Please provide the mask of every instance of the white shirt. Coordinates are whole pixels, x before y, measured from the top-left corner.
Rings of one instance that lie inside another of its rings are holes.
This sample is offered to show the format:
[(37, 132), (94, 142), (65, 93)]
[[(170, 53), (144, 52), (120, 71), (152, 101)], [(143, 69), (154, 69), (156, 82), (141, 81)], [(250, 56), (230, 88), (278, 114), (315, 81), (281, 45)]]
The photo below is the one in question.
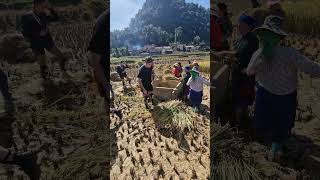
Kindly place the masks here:
[(203, 91), (203, 84), (208, 85), (206, 86), (210, 86), (210, 82), (206, 80), (206, 79), (201, 76), (199, 76), (194, 80), (193, 81), (192, 77), (190, 77), (187, 83), (188, 87), (189, 85), (191, 90), (192, 89), (194, 91), (198, 92)]

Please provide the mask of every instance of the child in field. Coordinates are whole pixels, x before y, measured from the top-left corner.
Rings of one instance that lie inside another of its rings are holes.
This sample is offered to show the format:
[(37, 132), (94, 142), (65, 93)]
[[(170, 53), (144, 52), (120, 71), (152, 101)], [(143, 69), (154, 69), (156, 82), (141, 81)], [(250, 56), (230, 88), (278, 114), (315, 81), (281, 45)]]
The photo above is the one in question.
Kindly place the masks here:
[(199, 108), (201, 104), (203, 95), (203, 84), (210, 86), (210, 82), (205, 79), (205, 78), (201, 76), (199, 71), (197, 67), (193, 67), (193, 68), (190, 72), (191, 76), (188, 81), (186, 85), (190, 87), (190, 91), (189, 98), (194, 109), (194, 112), (199, 112)]

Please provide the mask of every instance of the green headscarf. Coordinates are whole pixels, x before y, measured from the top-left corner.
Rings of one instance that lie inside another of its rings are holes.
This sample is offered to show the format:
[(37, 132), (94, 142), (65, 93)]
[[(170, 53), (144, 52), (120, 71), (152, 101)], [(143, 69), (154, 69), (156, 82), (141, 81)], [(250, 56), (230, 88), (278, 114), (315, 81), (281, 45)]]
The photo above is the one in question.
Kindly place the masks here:
[(191, 70), (190, 72), (192, 80), (195, 80), (197, 78), (198, 74), (197, 72)]
[(280, 36), (270, 31), (264, 30), (266, 31), (260, 31), (258, 34), (260, 45), (260, 46), (262, 49), (262, 54), (268, 59), (272, 58), (273, 54), (274, 47), (279, 43), (281, 39)]

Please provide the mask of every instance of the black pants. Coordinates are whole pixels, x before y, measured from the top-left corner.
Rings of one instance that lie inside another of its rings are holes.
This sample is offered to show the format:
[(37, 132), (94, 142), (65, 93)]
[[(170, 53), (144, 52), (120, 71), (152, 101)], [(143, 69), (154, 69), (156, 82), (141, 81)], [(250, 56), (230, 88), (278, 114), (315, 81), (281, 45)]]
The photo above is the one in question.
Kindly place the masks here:
[(49, 33), (47, 36), (41, 37), (38, 39), (32, 39), (30, 40), (31, 48), (34, 54), (37, 55), (44, 55), (45, 53), (45, 48), (48, 52), (49, 51), (55, 46), (53, 39)]
[[(0, 118), (0, 145), (7, 148), (11, 147), (14, 141), (13, 139), (12, 124), (14, 121), (14, 117), (12, 114), (8, 114), (5, 116)], [(13, 99), (11, 93), (9, 92), (8, 81), (6, 74), (3, 72), (1, 68), (0, 69), (0, 89), (2, 94), (4, 98), (5, 104), (5, 111), (8, 112), (12, 112), (14, 108), (13, 103)]]
[(12, 96), (10, 92), (9, 93), (8, 80), (6, 74), (3, 72), (1, 68), (0, 69), (0, 89), (2, 94), (4, 98), (6, 107), (8, 106), (6, 105), (11, 105), (12, 103)]

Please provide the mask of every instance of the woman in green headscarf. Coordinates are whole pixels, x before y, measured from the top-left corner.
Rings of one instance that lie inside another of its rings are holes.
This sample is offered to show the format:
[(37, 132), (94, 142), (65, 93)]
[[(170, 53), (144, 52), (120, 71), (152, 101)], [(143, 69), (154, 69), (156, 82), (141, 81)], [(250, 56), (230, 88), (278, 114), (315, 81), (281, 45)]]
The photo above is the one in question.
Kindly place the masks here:
[(274, 48), (278, 45), (281, 39), (282, 38), (278, 35), (270, 31), (266, 30), (263, 30), (258, 33), (257, 34), (260, 44), (260, 48), (262, 48), (262, 53), (265, 58), (268, 59), (272, 58), (273, 54), (273, 52)]
[(194, 112), (198, 112), (202, 101), (203, 93), (203, 84), (210, 86), (210, 82), (205, 79), (205, 78), (201, 76), (199, 71), (197, 67), (193, 67), (193, 68), (190, 72), (191, 76), (188, 81), (186, 85), (190, 87), (190, 95), (189, 93), (191, 103), (194, 109)]
[(280, 28), (283, 23), (283, 18), (276, 16), (268, 16), (263, 25), (255, 30), (256, 33), (260, 41), (260, 49), (255, 52), (252, 57), (247, 69), (247, 75), (255, 75), (257, 82), (257, 87), (253, 127), (259, 139), (271, 145), (270, 158), (273, 160), (280, 160), (282, 153), (284, 153), (282, 147), (290, 136), (290, 132), (294, 125), (296, 113), (297, 99), (298, 72), (301, 71), (314, 77), (320, 78), (320, 65), (312, 61), (300, 53), (298, 50), (280, 45), (280, 40), (288, 35)]

